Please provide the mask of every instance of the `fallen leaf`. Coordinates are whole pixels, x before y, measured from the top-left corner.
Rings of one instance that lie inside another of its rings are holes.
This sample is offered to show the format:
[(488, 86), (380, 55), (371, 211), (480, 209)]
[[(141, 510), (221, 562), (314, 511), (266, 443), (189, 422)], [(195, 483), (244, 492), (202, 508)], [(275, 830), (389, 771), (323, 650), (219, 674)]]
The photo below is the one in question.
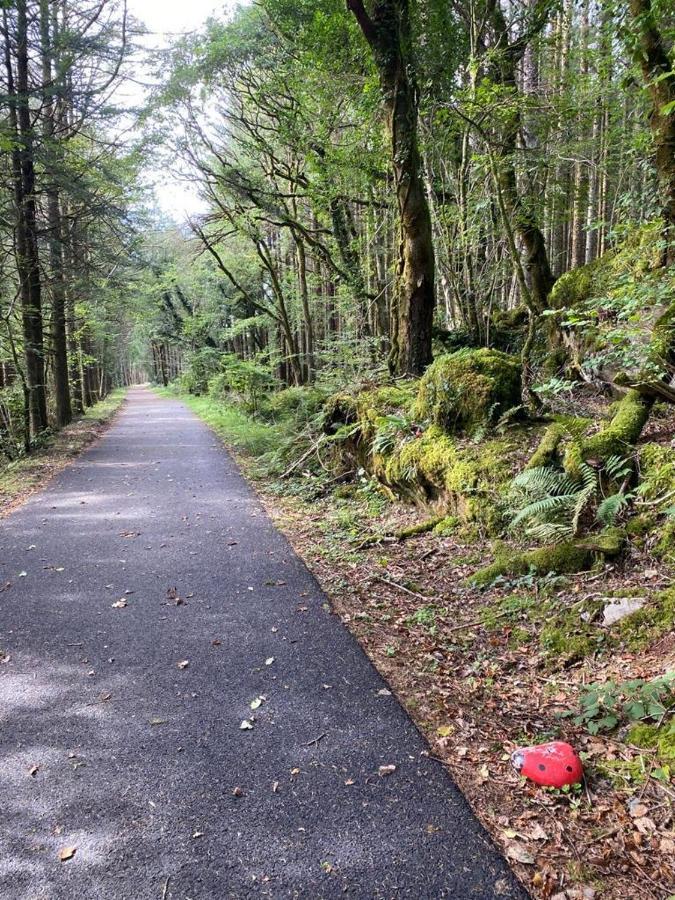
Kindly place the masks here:
[(351, 786), (355, 784), (355, 780), (350, 778), (344, 781), (345, 786)]
[(274, 793), (278, 793), (279, 787), (279, 783), (280, 782), (276, 781), (272, 783), (272, 792)]
[(74, 846), (68, 846), (61, 849), (58, 854), (60, 861), (64, 862), (69, 860), (73, 858), (77, 852), (77, 848)]
[(250, 730), (253, 728), (253, 724), (248, 720), (247, 721), (246, 719), (241, 722), (240, 726), (240, 730)]
[(185, 660), (182, 660), (177, 663), (177, 667), (181, 670), (188, 668), (189, 664), (189, 660), (187, 659), (183, 659)]
[(538, 822), (534, 822), (527, 832), (527, 837), (533, 840), (548, 840), (548, 834)]
[(27, 572), (25, 571), (21, 571), (18, 575), (19, 578), (27, 577)]
[(300, 768), (293, 768), (290, 773), (292, 777), (293, 776), (294, 777), (300, 774)]
[(455, 728), (451, 725), (444, 725), (437, 728), (437, 734), (442, 737), (449, 737), (453, 732)]
[(265, 661), (265, 665), (268, 666), (269, 666), (273, 664), (275, 660), (275, 657), (271, 656), (273, 657), (268, 657)]
[(378, 774), (382, 777), (388, 776), (392, 774), (396, 771), (396, 765), (390, 764), (388, 765), (381, 765), (378, 770)]
[(265, 698), (262, 695), (255, 698), (250, 704), (250, 709), (254, 710), (258, 709), (262, 704)]
[(241, 787), (237, 786), (233, 789), (232, 793), (234, 797), (239, 797), (237, 798), (244, 796), (244, 793)]
[(211, 642), (212, 644), (212, 646), (216, 647), (221, 646), (222, 642), (220, 639), (215, 639)]
[(649, 811), (648, 807), (644, 803), (633, 801), (629, 804), (629, 812), (632, 818), (642, 818), (646, 816)]
[(112, 608), (121, 609), (126, 607), (127, 605), (127, 600), (124, 598), (120, 598), (120, 599), (113, 603), (112, 604)]
[(192, 838), (195, 839), (202, 838), (200, 837), (204, 836), (204, 832), (199, 831), (195, 831), (192, 835)]
[(28, 771), (28, 776), (33, 777), (35, 777), (39, 770), (39, 765), (33, 765)]
[(508, 858), (520, 863), (527, 865), (535, 865), (535, 857), (521, 845), (517, 844), (510, 844), (506, 851), (506, 855)]
[(391, 696), (392, 692), (388, 689), (387, 688), (383, 688), (377, 691), (378, 696)]
[(647, 834), (656, 830), (656, 825), (652, 819), (644, 815), (643, 817), (635, 818), (634, 824), (640, 833)]
[(167, 720), (164, 719), (159, 717), (154, 717), (149, 720), (149, 724), (152, 726), (157, 726), (165, 724)]

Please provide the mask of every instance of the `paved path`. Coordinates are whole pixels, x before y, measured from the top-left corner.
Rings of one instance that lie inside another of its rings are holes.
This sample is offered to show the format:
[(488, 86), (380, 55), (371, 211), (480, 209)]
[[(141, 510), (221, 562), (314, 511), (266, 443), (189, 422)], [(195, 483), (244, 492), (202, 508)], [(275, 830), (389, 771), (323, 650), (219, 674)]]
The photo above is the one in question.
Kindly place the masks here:
[[(214, 435), (181, 404), (136, 388), (106, 436), (25, 506), (0, 523), (0, 589), (0, 643), (9, 658), (0, 664), (0, 898), (38, 900), (196, 900), (257, 897), (462, 898), (525, 897), (443, 768), (423, 755), (424, 741), (352, 637), (328, 608), (317, 584), (272, 524)], [(77, 847), (74, 858), (60, 863), (58, 853), (66, 847)], [(381, 778), (378, 767), (396, 765), (395, 773)], [(259, 696), (266, 698), (254, 712), (249, 703)], [(239, 729), (243, 719), (254, 721), (252, 730)], [(174, 587), (183, 603), (166, 595)]]

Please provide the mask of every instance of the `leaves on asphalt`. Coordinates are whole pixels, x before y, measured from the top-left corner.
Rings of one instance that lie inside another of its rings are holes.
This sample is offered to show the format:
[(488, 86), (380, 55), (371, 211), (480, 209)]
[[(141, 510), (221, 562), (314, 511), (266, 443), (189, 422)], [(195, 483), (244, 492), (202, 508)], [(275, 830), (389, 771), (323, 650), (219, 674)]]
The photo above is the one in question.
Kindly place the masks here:
[(241, 722), (240, 726), (240, 730), (251, 730), (253, 729), (253, 725), (251, 721), (246, 719), (245, 719)]
[(123, 597), (118, 600), (112, 603), (112, 608), (119, 609), (124, 609), (127, 605), (127, 599)]
[(77, 851), (77, 847), (73, 846), (66, 846), (61, 849), (58, 854), (59, 859), (61, 862), (65, 862), (73, 858)]

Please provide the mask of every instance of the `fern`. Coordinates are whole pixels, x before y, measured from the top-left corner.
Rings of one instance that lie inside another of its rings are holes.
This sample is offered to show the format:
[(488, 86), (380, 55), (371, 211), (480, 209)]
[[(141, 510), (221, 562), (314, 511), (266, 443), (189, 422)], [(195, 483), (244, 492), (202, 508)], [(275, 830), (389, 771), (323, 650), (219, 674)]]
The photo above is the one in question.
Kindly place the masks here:
[(581, 465), (578, 478), (573, 478), (563, 471), (551, 466), (538, 467), (521, 472), (513, 481), (511, 499), (513, 505), (511, 527), (515, 528), (524, 524), (526, 534), (539, 540), (557, 542), (576, 535), (580, 532), (584, 520), (591, 520), (595, 506), (594, 519), (604, 527), (614, 525), (622, 511), (633, 498), (633, 494), (620, 490), (607, 497), (603, 497), (603, 480), (625, 481), (632, 471), (630, 462), (618, 456), (609, 458), (601, 470), (584, 463)]
[(598, 507), (596, 514), (596, 520), (606, 528), (615, 524), (621, 512), (628, 504), (632, 496), (624, 493), (620, 491), (604, 499)]

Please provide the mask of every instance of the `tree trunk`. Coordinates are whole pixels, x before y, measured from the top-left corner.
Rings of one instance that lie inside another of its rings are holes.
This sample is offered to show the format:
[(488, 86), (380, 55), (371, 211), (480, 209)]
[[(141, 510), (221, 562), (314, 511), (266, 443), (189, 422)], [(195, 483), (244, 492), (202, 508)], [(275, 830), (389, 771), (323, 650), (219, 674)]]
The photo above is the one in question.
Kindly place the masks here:
[(47, 427), (41, 288), (41, 277), (38, 252), (32, 127), (29, 103), (29, 75), (27, 13), (27, 0), (17, 0), (16, 65), (16, 89), (11, 58), (8, 16), (4, 17), (6, 37), (5, 56), (9, 105), (9, 125), (15, 144), (12, 154), (12, 165), (16, 214), (16, 263), (20, 286), (24, 346), (26, 387), (28, 398), (30, 433), (33, 438)]
[(418, 145), (418, 104), (411, 45), (412, 38), (408, 0), (376, 0), (371, 18), (360, 0), (347, 0), (347, 5), (354, 15), (371, 49), (379, 75), (390, 143), (399, 217), (400, 234), (396, 277), (396, 311), (390, 365), (397, 374), (421, 374), (432, 359), (432, 329), (435, 300), (435, 268), (431, 220), (422, 174), (422, 165)]
[(40, 20), (42, 49), (43, 99), (43, 123), (44, 151), (47, 161), (47, 169), (53, 177), (46, 186), (52, 304), (51, 319), (51, 331), (56, 423), (59, 428), (67, 425), (72, 419), (66, 329), (66, 291), (65, 287), (61, 213), (58, 190), (52, 174), (58, 169), (57, 146), (54, 136), (55, 130), (55, 86), (52, 80), (52, 41), (49, 0), (40, 0)]
[(630, 0), (630, 10), (638, 37), (638, 50), (637, 55), (652, 101), (653, 107), (650, 117), (650, 124), (655, 146), (655, 162), (659, 181), (667, 244), (666, 263), (675, 263), (675, 77), (663, 37), (657, 26), (650, 0)]

